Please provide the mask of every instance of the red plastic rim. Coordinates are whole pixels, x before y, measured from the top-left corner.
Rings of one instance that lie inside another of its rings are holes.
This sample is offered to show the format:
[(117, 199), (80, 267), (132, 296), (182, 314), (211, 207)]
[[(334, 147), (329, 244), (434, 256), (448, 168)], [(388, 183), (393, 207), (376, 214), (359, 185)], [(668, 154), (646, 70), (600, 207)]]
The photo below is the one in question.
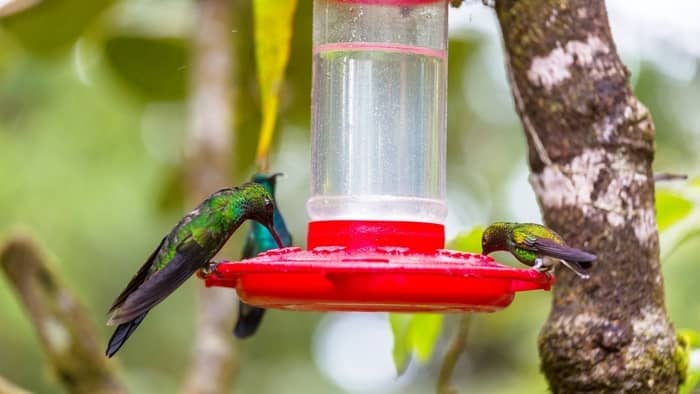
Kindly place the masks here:
[(372, 248), (378, 246), (392, 246), (408, 248), (413, 251), (431, 253), (438, 249), (443, 248), (445, 243), (444, 226), (440, 224), (416, 222), (388, 221), (366, 221), (339, 220), (335, 221), (314, 221), (309, 223), (308, 228), (307, 245), (309, 249), (325, 246), (341, 246), (351, 249), (359, 249)]
[(542, 289), (549, 290), (554, 277), (529, 269), (518, 269), (497, 264), (490, 257), (441, 249), (429, 254), (411, 253), (406, 247), (381, 247), (360, 251), (337, 247), (317, 247), (306, 252), (296, 247), (268, 251), (255, 258), (238, 262), (221, 262), (214, 273), (205, 278), (206, 286), (219, 286), (235, 288), (241, 298), (250, 304), (267, 308), (326, 311), (402, 311), (423, 312), (496, 311), (509, 305), (518, 291)]

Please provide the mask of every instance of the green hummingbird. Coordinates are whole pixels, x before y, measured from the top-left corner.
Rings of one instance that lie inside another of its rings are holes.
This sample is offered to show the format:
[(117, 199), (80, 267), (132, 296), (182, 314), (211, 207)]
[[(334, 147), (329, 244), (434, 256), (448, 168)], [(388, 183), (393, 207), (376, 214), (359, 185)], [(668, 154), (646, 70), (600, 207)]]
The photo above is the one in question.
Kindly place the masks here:
[(579, 276), (583, 278), (590, 277), (585, 271), (591, 267), (591, 263), (596, 260), (597, 256), (566, 245), (561, 236), (547, 227), (538, 224), (528, 223), (518, 223), (498, 222), (492, 224), (484, 230), (482, 237), (482, 254), (488, 254), (495, 251), (508, 251), (521, 262), (539, 271), (544, 272), (551, 270), (554, 264), (560, 262)]
[[(242, 259), (249, 259), (265, 251), (276, 248), (277, 244), (265, 227), (257, 222), (252, 222), (250, 227), (243, 250)], [(238, 319), (234, 331), (234, 335), (241, 339), (246, 338), (254, 334), (258, 328), (265, 312), (265, 309), (249, 305), (242, 301), (239, 301)], [(280, 238), (284, 247), (291, 246), (292, 242), (292, 238), (287, 228), (284, 220), (278, 208), (275, 199), (275, 206), (273, 218), (273, 227)], [(255, 174), (252, 178), (252, 182), (258, 183), (264, 187), (274, 200), (275, 196), (276, 177), (282, 175), (280, 172), (272, 175), (260, 174)]]
[(106, 355), (111, 358), (124, 343), (143, 320), (149, 311), (169, 295), (194, 273), (210, 265), (210, 261), (234, 232), (244, 221), (251, 219), (260, 223), (271, 233), (275, 241), (281, 246), (282, 242), (273, 227), (274, 200), (262, 185), (254, 183), (247, 183), (237, 187), (221, 189), (208, 197), (196, 208), (179, 221), (150, 256), (108, 310), (111, 315), (107, 325), (118, 325), (108, 344)]

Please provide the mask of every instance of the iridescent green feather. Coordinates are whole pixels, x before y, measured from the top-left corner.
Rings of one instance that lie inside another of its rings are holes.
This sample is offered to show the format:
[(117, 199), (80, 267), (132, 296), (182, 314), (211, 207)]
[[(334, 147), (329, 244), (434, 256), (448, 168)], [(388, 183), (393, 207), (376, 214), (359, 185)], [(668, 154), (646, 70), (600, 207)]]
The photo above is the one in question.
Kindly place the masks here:
[(512, 254), (520, 261), (524, 263), (529, 265), (533, 265), (538, 256), (536, 252), (516, 247), (511, 249)]
[(157, 255), (154, 263), (150, 270), (151, 275), (163, 269), (174, 258), (177, 248), (181, 248), (191, 242), (195, 242), (201, 247), (210, 251), (208, 258), (212, 258), (230, 235), (231, 229), (237, 227), (236, 222), (240, 222), (248, 204), (252, 201), (260, 200), (261, 192), (268, 196), (267, 191), (259, 187), (237, 189), (235, 193), (229, 189), (225, 189), (213, 194), (208, 198), (197, 208), (184, 217), (178, 224), (175, 232), (168, 235), (163, 246)]
[(528, 242), (532, 242), (537, 237), (551, 240), (557, 243), (564, 244), (563, 240), (555, 233), (549, 229), (541, 225), (529, 223), (522, 224), (512, 224), (512, 234), (513, 240), (517, 245), (522, 245)]
[(108, 324), (118, 325), (109, 342), (106, 352), (108, 357), (114, 355), (144, 319), (150, 310), (175, 290), (198, 270), (205, 267), (237, 228), (247, 219), (252, 219), (261, 223), (261, 227), (271, 229), (275, 242), (282, 242), (272, 228), (273, 223), (274, 203), (270, 194), (260, 184), (248, 183), (239, 187), (223, 189), (211, 195), (194, 210), (180, 220), (154, 251), (110, 307), (111, 316)]

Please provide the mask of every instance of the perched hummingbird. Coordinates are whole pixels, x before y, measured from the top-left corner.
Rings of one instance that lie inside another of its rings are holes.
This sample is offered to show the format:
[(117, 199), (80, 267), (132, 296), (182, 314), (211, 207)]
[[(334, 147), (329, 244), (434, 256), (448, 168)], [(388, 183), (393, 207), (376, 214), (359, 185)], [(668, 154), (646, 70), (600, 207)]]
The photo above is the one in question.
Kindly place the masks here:
[(554, 264), (560, 262), (579, 276), (587, 279), (589, 275), (584, 271), (591, 267), (591, 263), (596, 260), (596, 256), (572, 247), (567, 246), (561, 237), (553, 231), (539, 224), (498, 222), (491, 225), (484, 230), (482, 237), (482, 254), (488, 254), (495, 251), (508, 251), (521, 262), (543, 272), (550, 271)]
[(114, 355), (143, 320), (148, 312), (176, 289), (195, 272), (209, 266), (210, 261), (239, 226), (248, 219), (257, 221), (270, 231), (276, 242), (281, 246), (282, 242), (273, 227), (274, 200), (262, 185), (251, 183), (247, 183), (237, 187), (221, 189), (211, 195), (177, 224), (163, 240), (113, 303), (109, 310), (111, 316), (107, 325), (118, 325), (108, 344), (106, 354), (109, 358)]
[[(265, 251), (276, 248), (278, 246), (265, 227), (257, 222), (253, 222), (250, 227), (243, 251), (242, 259), (246, 259), (254, 257), (258, 254)], [(252, 306), (240, 300), (239, 304), (238, 319), (233, 333), (236, 337), (241, 339), (246, 338), (254, 334), (258, 328), (265, 312), (265, 309)], [(273, 218), (273, 225), (274, 229), (279, 236), (282, 242), (282, 246), (291, 246), (292, 239), (275, 201), (275, 206)], [(273, 175), (255, 174), (251, 181), (257, 183), (264, 187), (274, 200), (275, 196), (276, 177), (283, 174), (278, 173)]]

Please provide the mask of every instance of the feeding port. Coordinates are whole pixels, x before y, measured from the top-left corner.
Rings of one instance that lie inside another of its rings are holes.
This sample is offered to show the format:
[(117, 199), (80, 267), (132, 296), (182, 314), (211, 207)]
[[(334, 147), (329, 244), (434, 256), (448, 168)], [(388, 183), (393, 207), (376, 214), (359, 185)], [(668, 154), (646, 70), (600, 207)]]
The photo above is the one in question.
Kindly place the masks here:
[(550, 288), (552, 277), (535, 271), (502, 266), (486, 256), (445, 250), (444, 221), (447, 214), (445, 175), (446, 171), (447, 37), (447, 0), (314, 0), (312, 117), (311, 194), (306, 206), (310, 218), (306, 251), (295, 247), (268, 251), (253, 259), (219, 264), (215, 273), (206, 278), (206, 285), (233, 287), (246, 302), (262, 307), (303, 310), (407, 311), (494, 311), (510, 305), (516, 291)]

